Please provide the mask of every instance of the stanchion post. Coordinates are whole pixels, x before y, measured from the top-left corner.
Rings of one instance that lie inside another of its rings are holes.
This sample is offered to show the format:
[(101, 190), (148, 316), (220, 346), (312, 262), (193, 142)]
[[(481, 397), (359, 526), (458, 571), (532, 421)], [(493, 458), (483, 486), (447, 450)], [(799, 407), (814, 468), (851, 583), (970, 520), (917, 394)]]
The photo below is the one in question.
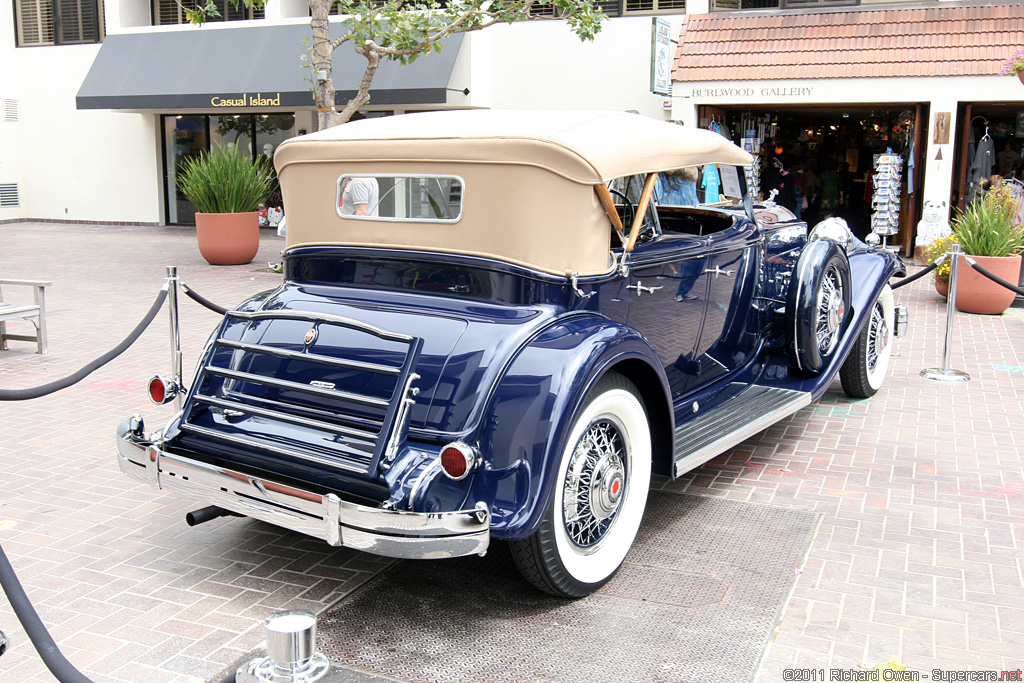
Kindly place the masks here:
[[(176, 266), (167, 266), (168, 295), (167, 300), (169, 315), (170, 338), (171, 348), (171, 364), (172, 380), (179, 389), (183, 387), (182, 368), (182, 358), (180, 336), (178, 302), (178, 287), (180, 283)], [(174, 399), (174, 406), (176, 410), (181, 410), (183, 403), (183, 393), (179, 390)]]
[(953, 331), (956, 313), (955, 305), (958, 269), (962, 252), (960, 243), (952, 243), (950, 252), (946, 255), (950, 262), (949, 287), (947, 297), (947, 310), (943, 364), (941, 368), (928, 368), (921, 371), (920, 376), (927, 379), (949, 382), (960, 382), (969, 381), (970, 377), (968, 373), (950, 368)]

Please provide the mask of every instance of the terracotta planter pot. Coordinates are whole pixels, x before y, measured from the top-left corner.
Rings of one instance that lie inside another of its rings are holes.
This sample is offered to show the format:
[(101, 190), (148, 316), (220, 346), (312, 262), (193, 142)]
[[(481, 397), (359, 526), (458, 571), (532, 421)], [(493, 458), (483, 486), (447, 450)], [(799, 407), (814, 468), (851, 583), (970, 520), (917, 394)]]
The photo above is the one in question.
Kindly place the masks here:
[[(974, 270), (965, 260), (961, 259), (959, 265), (956, 298), (956, 308), (963, 312), (983, 314), (1002, 314), (1012, 303), (1016, 295), (1012, 290), (1007, 289)], [(993, 257), (971, 256), (977, 263), (991, 273), (1010, 283), (1016, 283), (1020, 275), (1021, 255), (1014, 255), (1005, 257)]]
[(212, 265), (237, 265), (250, 263), (257, 254), (259, 246), (259, 224), (257, 212), (213, 214), (196, 212), (195, 216), (199, 251), (205, 260)]
[(948, 297), (948, 292), (949, 286), (948, 281), (935, 279), (934, 284), (935, 288), (938, 294), (944, 298)]
[(1024, 71), (1018, 71), (1016, 75), (1022, 84), (1024, 84)]

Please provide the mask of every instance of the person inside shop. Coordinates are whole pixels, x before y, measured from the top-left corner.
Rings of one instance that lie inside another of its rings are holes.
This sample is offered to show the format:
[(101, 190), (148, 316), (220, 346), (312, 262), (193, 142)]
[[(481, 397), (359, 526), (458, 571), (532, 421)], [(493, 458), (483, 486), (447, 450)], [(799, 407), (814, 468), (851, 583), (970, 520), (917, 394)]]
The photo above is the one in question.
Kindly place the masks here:
[(838, 169), (840, 177), (840, 206), (848, 211), (853, 208), (852, 193), (853, 175), (850, 170), (850, 162), (842, 161), (839, 165)]
[(996, 157), (996, 166), (998, 174), (1004, 177), (1013, 177), (1015, 169), (1021, 164), (1021, 142), (1012, 139)]
[(791, 161), (789, 165), (779, 156), (774, 156), (769, 160), (762, 179), (762, 187), (766, 193), (766, 198), (771, 195), (772, 190), (776, 191), (773, 202), (790, 210), (798, 219), (800, 215), (798, 211), (798, 201), (796, 193), (796, 176)]
[(378, 216), (379, 187), (376, 178), (370, 177), (353, 177), (348, 180), (342, 193), (341, 216)]
[(818, 178), (821, 219), (830, 217), (836, 214), (843, 204), (842, 180), (841, 171), (843, 163), (836, 163), (833, 167), (821, 173)]

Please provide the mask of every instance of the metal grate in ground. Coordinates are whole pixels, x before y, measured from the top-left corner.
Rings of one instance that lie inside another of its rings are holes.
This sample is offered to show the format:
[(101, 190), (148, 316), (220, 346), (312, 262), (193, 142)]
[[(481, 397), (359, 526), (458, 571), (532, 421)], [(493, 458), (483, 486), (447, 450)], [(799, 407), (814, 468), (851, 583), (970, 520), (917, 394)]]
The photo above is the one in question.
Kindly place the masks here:
[(487, 556), (432, 562), (398, 562), (320, 618), (320, 646), (336, 665), (416, 683), (485, 681), (489, 683), (557, 682), (618, 683), (625, 681), (713, 683), (751, 680), (818, 523), (819, 515), (809, 511), (697, 496), (652, 491), (641, 535), (620, 572), (603, 590), (579, 602), (557, 599), (539, 593), (520, 579), (504, 546), (498, 543)]

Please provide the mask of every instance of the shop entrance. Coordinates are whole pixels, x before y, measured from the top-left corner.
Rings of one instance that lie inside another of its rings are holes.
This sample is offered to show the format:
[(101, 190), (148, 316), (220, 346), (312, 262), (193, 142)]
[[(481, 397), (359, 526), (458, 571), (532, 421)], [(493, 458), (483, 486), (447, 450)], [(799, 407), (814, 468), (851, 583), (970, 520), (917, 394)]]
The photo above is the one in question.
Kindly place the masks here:
[[(281, 142), (297, 134), (294, 114), (200, 115), (163, 115), (162, 120), (164, 159), (165, 215), (167, 224), (195, 224), (195, 206), (184, 197), (176, 185), (177, 170), (183, 161), (208, 151), (215, 145), (223, 145), (233, 148), (254, 159), (262, 154), (272, 159), (273, 152)], [(279, 191), (276, 196), (268, 197), (268, 206), (280, 207)]]
[[(898, 246), (906, 253), (912, 253), (915, 226), (920, 216), (917, 197), (924, 181), (921, 152), (928, 118), (928, 105), (914, 103), (869, 105), (701, 107), (698, 113), (701, 127), (724, 126), (732, 140), (756, 156), (755, 181), (762, 199), (767, 199), (772, 189), (778, 190), (775, 201), (790, 208), (811, 226), (831, 214), (844, 218), (859, 239), (874, 231), (885, 235), (887, 244)], [(889, 163), (898, 156), (899, 168)]]
[(992, 185), (994, 179), (998, 185), (999, 179), (1024, 181), (1024, 103), (964, 103), (959, 106), (956, 147), (957, 151), (950, 205), (962, 210)]

